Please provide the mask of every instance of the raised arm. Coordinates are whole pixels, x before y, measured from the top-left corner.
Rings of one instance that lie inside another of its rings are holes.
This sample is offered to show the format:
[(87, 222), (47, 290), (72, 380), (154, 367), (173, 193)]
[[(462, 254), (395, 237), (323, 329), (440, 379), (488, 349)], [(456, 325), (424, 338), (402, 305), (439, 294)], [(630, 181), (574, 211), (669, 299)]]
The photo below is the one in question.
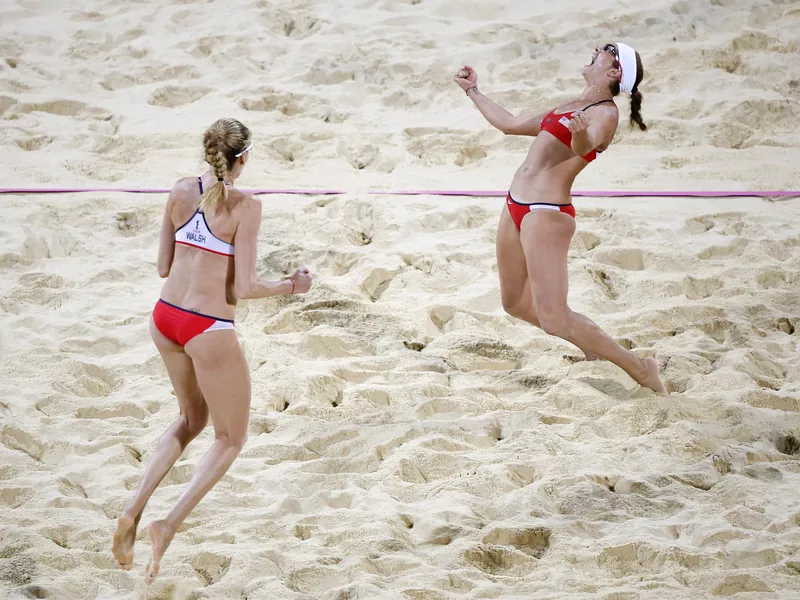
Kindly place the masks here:
[(262, 209), (262, 204), (260, 200), (254, 197), (250, 197), (243, 204), (242, 208), (243, 212), (234, 239), (235, 248), (234, 261), (235, 265), (234, 292), (239, 299), (256, 299), (279, 295), (285, 295), (308, 292), (311, 285), (311, 277), (307, 269), (297, 269), (293, 275), (288, 279), (276, 282), (265, 281), (259, 278), (256, 272), (257, 246), (257, 239), (261, 221)]
[(157, 260), (157, 269), (160, 277), (165, 278), (169, 276), (174, 257), (175, 243), (175, 231), (171, 216), (174, 205), (178, 197), (182, 192), (176, 183), (168, 197), (163, 216), (160, 234), (158, 255)]
[(489, 123), (505, 134), (512, 135), (537, 136), (541, 131), (541, 121), (546, 116), (547, 112), (531, 111), (516, 116), (500, 106), (481, 93), (477, 86), (477, 74), (472, 67), (464, 66), (456, 75), (455, 80), (472, 100)]

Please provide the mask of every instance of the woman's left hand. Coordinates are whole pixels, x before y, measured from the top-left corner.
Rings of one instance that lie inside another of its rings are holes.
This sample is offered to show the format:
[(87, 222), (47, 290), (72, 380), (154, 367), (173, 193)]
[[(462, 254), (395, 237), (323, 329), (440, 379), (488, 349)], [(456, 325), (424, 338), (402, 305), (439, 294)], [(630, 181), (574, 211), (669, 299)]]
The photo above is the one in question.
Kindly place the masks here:
[(573, 135), (580, 132), (586, 131), (590, 125), (590, 117), (585, 113), (581, 111), (577, 111), (570, 120), (567, 127)]
[(454, 80), (465, 92), (472, 87), (477, 85), (477, 73), (472, 67), (465, 65), (455, 75)]

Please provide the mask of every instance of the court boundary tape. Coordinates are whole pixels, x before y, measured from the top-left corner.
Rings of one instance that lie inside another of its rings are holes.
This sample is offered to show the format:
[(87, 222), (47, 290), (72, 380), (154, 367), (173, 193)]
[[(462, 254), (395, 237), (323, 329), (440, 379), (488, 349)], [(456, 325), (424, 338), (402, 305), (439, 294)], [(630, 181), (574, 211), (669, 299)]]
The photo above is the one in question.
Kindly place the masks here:
[[(697, 191), (689, 190), (667, 191), (603, 190), (572, 191), (571, 196), (580, 197), (607, 198), (615, 197), (628, 198), (644, 198), (648, 197), (663, 198), (785, 198), (800, 197), (800, 190), (766, 191)], [(385, 190), (374, 189), (356, 190), (330, 189), (315, 189), (249, 189), (243, 191), (257, 195), (302, 195), (311, 196), (344, 195), (401, 196), (416, 196), (420, 195), (435, 196), (488, 197), (505, 197), (508, 191), (490, 190), (436, 190), (432, 189), (412, 190), (393, 189)], [(43, 187), (2, 187), (0, 191), (0, 195), (29, 195), (40, 194), (47, 195), (81, 193), (122, 193), (145, 194), (166, 194), (172, 190), (165, 188), (101, 187), (48, 188)]]

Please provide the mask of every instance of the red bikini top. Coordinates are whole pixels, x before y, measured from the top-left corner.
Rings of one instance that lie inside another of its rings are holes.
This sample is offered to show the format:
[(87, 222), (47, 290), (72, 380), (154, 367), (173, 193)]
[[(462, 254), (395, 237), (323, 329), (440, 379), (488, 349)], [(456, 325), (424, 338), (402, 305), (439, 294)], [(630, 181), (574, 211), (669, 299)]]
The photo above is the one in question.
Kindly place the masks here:
[[(576, 111), (570, 111), (566, 113), (556, 113), (554, 109), (544, 117), (541, 123), (541, 130), (546, 131), (551, 134), (564, 144), (571, 148), (572, 135), (567, 126), (572, 117)], [(592, 162), (600, 151), (594, 149), (582, 157), (588, 162)], [(602, 100), (602, 101), (591, 104), (580, 110), (584, 111), (593, 106), (608, 102), (613, 102), (613, 100)]]

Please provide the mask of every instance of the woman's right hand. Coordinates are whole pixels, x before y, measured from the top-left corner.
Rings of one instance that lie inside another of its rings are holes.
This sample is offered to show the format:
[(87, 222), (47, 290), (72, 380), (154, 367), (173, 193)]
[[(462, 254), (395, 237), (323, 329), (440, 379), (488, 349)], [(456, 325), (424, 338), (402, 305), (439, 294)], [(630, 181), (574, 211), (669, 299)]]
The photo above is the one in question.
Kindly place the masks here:
[(301, 267), (296, 270), (290, 278), (294, 283), (294, 294), (306, 293), (310, 290), (312, 283), (312, 277), (308, 269), (304, 267)]
[(472, 67), (464, 65), (456, 74), (454, 78), (455, 82), (465, 91), (474, 86), (477, 85), (477, 73)]

